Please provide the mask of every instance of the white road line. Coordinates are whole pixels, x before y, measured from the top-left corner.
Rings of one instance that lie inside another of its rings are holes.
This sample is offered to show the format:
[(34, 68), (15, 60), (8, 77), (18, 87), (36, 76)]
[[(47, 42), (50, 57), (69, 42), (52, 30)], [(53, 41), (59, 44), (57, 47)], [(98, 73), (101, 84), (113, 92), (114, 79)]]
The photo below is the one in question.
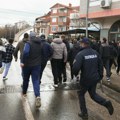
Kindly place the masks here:
[(31, 110), (30, 107), (28, 100), (28, 99), (22, 96), (22, 102), (25, 115), (26, 120), (34, 120), (34, 118)]

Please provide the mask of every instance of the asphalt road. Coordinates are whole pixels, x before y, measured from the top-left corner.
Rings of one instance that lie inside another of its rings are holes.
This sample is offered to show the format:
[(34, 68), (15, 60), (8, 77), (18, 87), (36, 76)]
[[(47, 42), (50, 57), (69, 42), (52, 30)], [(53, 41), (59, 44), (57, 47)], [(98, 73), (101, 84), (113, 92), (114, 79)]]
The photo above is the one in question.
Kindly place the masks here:
[[(66, 84), (62, 85), (57, 89), (56, 90), (53, 86), (53, 78), (52, 76), (50, 64), (48, 63), (43, 75), (41, 89), (41, 101), (42, 105), (40, 109), (36, 109), (34, 104), (35, 100), (34, 94), (33, 92), (32, 83), (30, 82), (27, 99), (23, 99), (21, 96), (21, 85), (22, 81), (21, 74), (21, 70), (19, 65), (19, 61), (17, 62), (13, 61), (8, 76), (8, 80), (4, 82), (2, 80), (2, 76), (0, 76), (1, 77), (0, 84), (0, 120), (51, 120), (81, 120), (78, 116), (78, 112), (80, 111), (77, 93), (78, 86), (74, 83), (70, 83), (70, 79), (69, 75), (70, 75), (69, 71), (67, 71), (68, 76), (68, 80)], [(103, 107), (97, 104), (91, 100), (88, 94), (86, 94), (86, 99), (89, 116), (89, 120), (120, 120), (120, 113), (119, 115), (120, 108), (120, 104), (113, 99), (107, 96), (105, 95), (107, 94), (102, 93), (100, 89), (96, 90), (101, 95), (111, 100), (114, 106), (115, 110), (114, 114), (111, 116), (109, 115), (107, 110)]]

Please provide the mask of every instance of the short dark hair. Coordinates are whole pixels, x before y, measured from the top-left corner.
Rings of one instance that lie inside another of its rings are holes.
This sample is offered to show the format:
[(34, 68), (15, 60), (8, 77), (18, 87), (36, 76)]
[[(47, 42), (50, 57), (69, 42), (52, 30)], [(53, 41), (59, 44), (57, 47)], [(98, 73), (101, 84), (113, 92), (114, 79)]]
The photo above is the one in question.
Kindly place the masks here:
[(28, 38), (29, 37), (28, 33), (25, 33), (24, 36), (24, 38)]
[(103, 38), (103, 42), (106, 43), (107, 41), (107, 39), (105, 38)]
[(13, 40), (15, 39), (11, 38), (7, 41), (11, 44), (15, 41)]
[(40, 37), (41, 39), (45, 39), (45, 35), (43, 33)]

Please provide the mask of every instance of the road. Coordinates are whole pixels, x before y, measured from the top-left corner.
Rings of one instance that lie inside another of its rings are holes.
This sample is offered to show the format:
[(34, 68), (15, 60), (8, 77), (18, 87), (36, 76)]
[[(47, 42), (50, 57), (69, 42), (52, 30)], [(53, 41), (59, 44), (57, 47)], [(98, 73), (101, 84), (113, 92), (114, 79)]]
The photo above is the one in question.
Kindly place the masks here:
[[(21, 74), (21, 70), (19, 64), (19, 60), (17, 63), (13, 60), (8, 76), (8, 80), (4, 82), (2, 80), (2, 76), (0, 76), (1, 77), (0, 84), (0, 120), (81, 120), (78, 116), (78, 112), (80, 111), (79, 106), (78, 98), (77, 94), (78, 84), (70, 82), (70, 73), (71, 72), (67, 71), (68, 78), (67, 83), (62, 85), (57, 89), (56, 90), (53, 86), (53, 78), (52, 76), (50, 63), (48, 63), (43, 75), (41, 87), (41, 101), (42, 105), (40, 109), (36, 109), (35, 106), (34, 102), (35, 102), (32, 84), (30, 80), (27, 99), (25, 101), (21, 96), (21, 85), (22, 81)], [(86, 99), (89, 116), (89, 120), (120, 120), (120, 113), (119, 115), (120, 108), (120, 104), (110, 97), (106, 96), (106, 94), (102, 93), (100, 89), (97, 89), (97, 92), (101, 95), (111, 100), (114, 106), (115, 111), (113, 115), (111, 116), (109, 115), (107, 110), (103, 107), (97, 104), (91, 100), (88, 94), (86, 94)]]

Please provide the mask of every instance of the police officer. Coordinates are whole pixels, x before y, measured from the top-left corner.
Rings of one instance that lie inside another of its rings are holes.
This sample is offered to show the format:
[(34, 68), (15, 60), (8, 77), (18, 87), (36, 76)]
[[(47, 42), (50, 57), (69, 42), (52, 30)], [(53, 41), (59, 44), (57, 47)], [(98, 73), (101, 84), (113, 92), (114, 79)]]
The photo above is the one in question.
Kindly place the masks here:
[(73, 73), (74, 75), (78, 75), (78, 74), (81, 69), (80, 89), (78, 92), (78, 94), (80, 105), (81, 113), (77, 114), (83, 119), (88, 119), (88, 114), (85, 101), (85, 93), (88, 91), (90, 95), (91, 98), (96, 102), (101, 105), (105, 106), (108, 110), (110, 115), (112, 115), (114, 110), (111, 102), (103, 98), (96, 93), (96, 86), (99, 81), (103, 78), (103, 65), (100, 57), (98, 53), (89, 46), (89, 39), (87, 38), (83, 38), (81, 41), (81, 45), (83, 49), (83, 50), (79, 52), (75, 58), (73, 66)]

